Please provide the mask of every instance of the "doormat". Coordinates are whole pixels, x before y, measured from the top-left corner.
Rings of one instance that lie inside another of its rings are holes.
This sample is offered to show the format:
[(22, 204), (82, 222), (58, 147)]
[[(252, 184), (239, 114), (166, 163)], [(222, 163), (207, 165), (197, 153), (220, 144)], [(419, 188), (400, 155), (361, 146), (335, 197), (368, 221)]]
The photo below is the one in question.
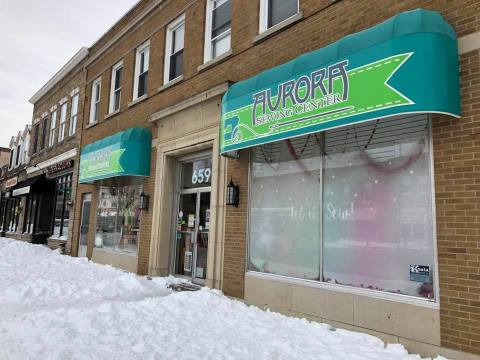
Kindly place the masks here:
[(201, 286), (186, 282), (185, 283), (173, 284), (169, 285), (168, 288), (169, 288), (176, 292), (185, 291), (197, 291), (201, 289)]

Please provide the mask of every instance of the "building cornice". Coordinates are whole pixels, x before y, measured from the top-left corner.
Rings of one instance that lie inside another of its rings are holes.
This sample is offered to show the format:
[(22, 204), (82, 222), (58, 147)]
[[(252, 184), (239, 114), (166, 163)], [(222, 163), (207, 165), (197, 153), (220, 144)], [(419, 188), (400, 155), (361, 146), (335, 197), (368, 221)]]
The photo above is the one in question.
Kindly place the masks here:
[[(155, 0), (140, 13), (130, 21), (126, 25), (123, 29), (122, 29), (108, 41), (97, 51), (88, 59), (85, 65), (87, 67), (93, 63), (121, 38), (139, 23), (159, 5), (166, 1), (164, 0)], [(90, 50), (105, 36), (117, 26), (124, 18), (128, 14), (139, 4), (137, 3), (130, 9), (116, 22), (101, 36), (90, 46)]]
[(82, 61), (88, 56), (89, 52), (88, 47), (83, 47), (54, 75), (54, 76), (32, 96), (29, 100), (30, 104), (34, 104), (56, 85), (71, 71)]

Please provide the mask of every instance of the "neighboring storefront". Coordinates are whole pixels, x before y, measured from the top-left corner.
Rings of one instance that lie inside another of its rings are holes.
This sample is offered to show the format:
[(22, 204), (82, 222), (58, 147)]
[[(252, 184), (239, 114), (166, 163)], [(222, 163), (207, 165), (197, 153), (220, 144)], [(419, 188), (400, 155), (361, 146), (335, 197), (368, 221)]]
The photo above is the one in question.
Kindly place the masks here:
[(20, 190), (25, 198), (25, 209), (24, 232), (32, 237), (36, 243), (43, 243), (52, 248), (65, 248), (69, 235), (69, 227), (71, 219), (72, 197), (75, 159), (77, 156), (76, 148), (68, 151), (36, 164), (27, 168), (28, 180), (28, 186), (25, 186)]
[[(139, 243), (141, 239), (141, 225), (144, 212), (148, 210), (148, 196), (144, 191), (144, 177), (150, 177), (151, 134), (149, 130), (142, 128), (131, 128), (83, 147), (81, 152), (79, 184), (91, 184), (91, 191), (82, 194), (81, 215), (77, 251), (79, 256), (86, 256), (88, 248), (93, 261), (119, 267), (129, 271), (137, 272)], [(91, 209), (95, 209), (93, 215)]]
[[(233, 182), (242, 184), (248, 193), (248, 202), (241, 205), (242, 211), (226, 210), (226, 242), (236, 234), (227, 228), (239, 226), (238, 214), (246, 215), (246, 273), (234, 275), (244, 280), (244, 288), (236, 291), (251, 303), (387, 333), (431, 344), (440, 345), (439, 292), (432, 140), (432, 113), (460, 118), (460, 96), (457, 39), (453, 28), (436, 12), (417, 10), (400, 14), (372, 28), (346, 37), (330, 45), (231, 86), (224, 97), (222, 106), (221, 153), (229, 159), (228, 166)], [(225, 248), (225, 276), (239, 268), (230, 258), (235, 249)], [(379, 308), (389, 309), (390, 315), (384, 324), (374, 315)]]

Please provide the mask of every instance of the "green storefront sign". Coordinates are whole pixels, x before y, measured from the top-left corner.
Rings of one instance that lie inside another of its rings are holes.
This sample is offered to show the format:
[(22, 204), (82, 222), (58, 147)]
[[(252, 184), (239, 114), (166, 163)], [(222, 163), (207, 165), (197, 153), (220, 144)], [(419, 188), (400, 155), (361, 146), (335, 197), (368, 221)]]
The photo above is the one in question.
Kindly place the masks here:
[(80, 177), (79, 182), (84, 183), (107, 178), (119, 176), (150, 176), (150, 168), (151, 138), (149, 130), (142, 128), (131, 128), (91, 144), (87, 145), (82, 149), (80, 161)]
[(400, 14), (370, 29), (348, 36), (329, 46), (301, 56), (290, 62), (264, 72), (252, 78), (232, 85), (224, 97), (222, 105), (221, 148), (222, 153), (331, 128), (377, 118), (409, 113), (434, 112), (460, 116), (460, 104), (458, 70), (458, 54), (456, 36), (452, 28), (438, 13), (419, 9)]

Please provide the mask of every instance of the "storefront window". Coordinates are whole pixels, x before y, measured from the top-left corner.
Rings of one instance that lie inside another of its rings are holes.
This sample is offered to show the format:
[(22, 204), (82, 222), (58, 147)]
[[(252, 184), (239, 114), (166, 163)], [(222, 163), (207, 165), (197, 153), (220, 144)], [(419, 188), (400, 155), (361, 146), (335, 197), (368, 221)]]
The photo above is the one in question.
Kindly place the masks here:
[(138, 241), (140, 226), (141, 215), (140, 202), (140, 195), (143, 190), (143, 179), (138, 177), (117, 177), (100, 181), (99, 196), (97, 218), (97, 227), (95, 239), (95, 247), (105, 248), (117, 251), (136, 254), (138, 251)]
[(59, 237), (66, 238), (68, 234), (69, 221), (70, 211), (69, 202), (71, 198), (72, 174), (63, 176), (56, 178), (56, 190), (55, 209), (54, 218), (53, 237)]
[(255, 149), (253, 157), (250, 230), (250, 269), (258, 271), (315, 280), (319, 280), (320, 276), (320, 241), (320, 212), (321, 186), (320, 182), (321, 168), (321, 154), (317, 136), (309, 136), (260, 146)]
[(30, 194), (27, 198), (26, 203), (25, 215), (23, 233), (33, 234), (34, 225), (37, 209), (38, 199), (38, 195), (34, 194)]
[(425, 114), (407, 117), (381, 120), (336, 129), (276, 143), (256, 147), (253, 154), (252, 175), (249, 263), (249, 270), (289, 276), (426, 298), (434, 298), (433, 276), (434, 262), (434, 247), (431, 176), (430, 166), (428, 118)]
[(21, 210), (20, 199), (18, 198), (12, 198), (7, 200), (8, 204), (7, 205), (7, 209), (8, 213), (7, 214), (6, 231), (12, 232), (16, 232), (17, 230), (20, 212)]

